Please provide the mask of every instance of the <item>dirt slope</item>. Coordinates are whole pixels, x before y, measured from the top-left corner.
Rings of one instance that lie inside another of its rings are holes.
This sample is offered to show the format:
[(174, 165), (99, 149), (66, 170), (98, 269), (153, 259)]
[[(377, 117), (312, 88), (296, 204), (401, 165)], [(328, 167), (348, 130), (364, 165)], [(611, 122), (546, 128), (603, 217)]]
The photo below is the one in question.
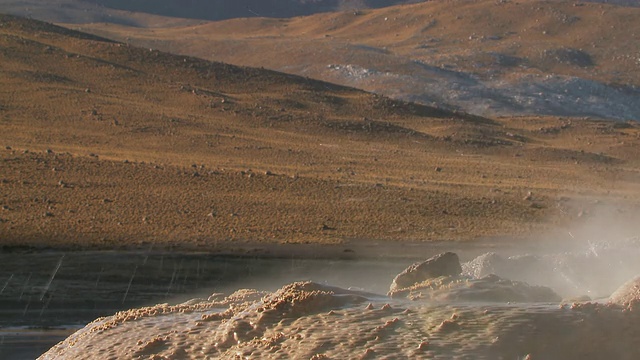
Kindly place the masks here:
[(487, 119), (401, 102), (349, 88), (265, 70), (238, 67), (137, 48), (39, 22), (4, 16), (0, 18), (0, 146), (0, 242), (4, 245), (30, 245), (64, 247), (146, 247), (151, 244), (206, 249), (237, 244), (320, 243), (352, 242), (356, 239), (399, 241), (467, 240), (485, 236), (521, 236), (575, 219), (586, 219), (594, 200), (605, 197), (630, 213), (638, 197), (639, 125), (547, 118)]

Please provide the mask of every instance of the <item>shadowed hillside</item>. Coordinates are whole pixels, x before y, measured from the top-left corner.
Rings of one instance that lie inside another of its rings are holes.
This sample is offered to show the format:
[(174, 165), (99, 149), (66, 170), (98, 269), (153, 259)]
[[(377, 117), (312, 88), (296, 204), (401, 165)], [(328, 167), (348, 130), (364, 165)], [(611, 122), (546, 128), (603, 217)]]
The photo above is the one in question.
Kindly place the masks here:
[(640, 9), (600, 4), (530, 0), (508, 2), (455, 0), (428, 2), (367, 11), (331, 13), (291, 19), (238, 19), (177, 28), (141, 29), (94, 24), (81, 26), (83, 30), (147, 47), (250, 66), (259, 66), (360, 88), (396, 98), (441, 106), (447, 104), (464, 111), (487, 116), (547, 115), (600, 118), (618, 120), (640, 120), (640, 74), (639, 61)]

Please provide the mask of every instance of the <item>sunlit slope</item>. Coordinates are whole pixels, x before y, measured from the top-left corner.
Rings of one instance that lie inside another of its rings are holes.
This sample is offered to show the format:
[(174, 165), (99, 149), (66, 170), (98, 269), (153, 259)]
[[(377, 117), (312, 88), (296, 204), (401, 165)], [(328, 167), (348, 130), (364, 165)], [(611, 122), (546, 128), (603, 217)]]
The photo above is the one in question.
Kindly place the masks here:
[(215, 63), (122, 44), (39, 22), (2, 16), (0, 22), (0, 144), (5, 150), (0, 151), (0, 240), (2, 245), (85, 246), (106, 247), (164, 245), (209, 249), (244, 243), (316, 242), (321, 243), (349, 242), (354, 239), (411, 240), (466, 240), (485, 236), (522, 235), (582, 216), (593, 199), (607, 195), (628, 207), (637, 198), (638, 154), (638, 125), (537, 118), (493, 120), (400, 102), (350, 88), (265, 70)]
[(428, 2), (355, 12), (347, 11), (290, 19), (237, 19), (178, 28), (140, 29), (97, 24), (81, 26), (84, 30), (151, 48), (243, 65), (264, 67), (321, 79), (428, 104), (448, 104), (477, 114), (498, 115), (546, 114), (568, 116), (587, 116), (619, 120), (640, 119), (640, 105), (636, 100), (640, 94), (640, 21), (640, 8), (617, 6), (607, 4), (528, 0), (507, 2), (454, 0)]

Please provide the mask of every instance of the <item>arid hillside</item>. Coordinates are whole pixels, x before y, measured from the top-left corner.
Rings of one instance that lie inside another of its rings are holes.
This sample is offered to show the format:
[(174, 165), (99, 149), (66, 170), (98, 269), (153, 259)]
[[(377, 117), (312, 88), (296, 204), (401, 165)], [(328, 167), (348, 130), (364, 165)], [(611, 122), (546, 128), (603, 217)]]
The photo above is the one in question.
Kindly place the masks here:
[(250, 244), (315, 243), (355, 244), (361, 241), (410, 241), (465, 240), (497, 236), (520, 237), (575, 222), (590, 221), (593, 207), (609, 203), (622, 217), (633, 216), (640, 192), (640, 127), (636, 122), (620, 123), (541, 117), (488, 119), (399, 101), (337, 85), (261, 69), (240, 67), (139, 48), (32, 20), (0, 16), (0, 241), (3, 246), (18, 245), (87, 248), (170, 246), (186, 249), (216, 249)]
[[(234, 1), (220, 0), (96, 0), (0, 0), (0, 13), (4, 13), (52, 22), (82, 24), (96, 22), (102, 22), (142, 27), (153, 27), (194, 23), (200, 20), (217, 20), (259, 17), (286, 18), (309, 15), (324, 12), (347, 11), (360, 11), (397, 5), (443, 0), (277, 0), (238, 0)], [(637, 0), (576, 0), (571, 3), (581, 4), (587, 2), (613, 4), (611, 5), (640, 6)], [(558, 2), (567, 0), (551, 0)]]
[(328, 13), (290, 19), (251, 18), (205, 23), (191, 26), (145, 29), (107, 24), (80, 25), (75, 28), (144, 47), (242, 65), (262, 67), (360, 88), (400, 99), (453, 108), (486, 116), (538, 115), (575, 116), (619, 120), (640, 120), (640, 41), (639, 8), (585, 2), (525, 0), (521, 1), (467, 0), (425, 2), (370, 10)]
[(187, 19), (198, 20), (217, 20), (253, 17), (269, 17), (284, 18), (307, 15), (323, 12), (351, 10), (361, 10), (424, 1), (422, 0), (249, 0), (190, 0), (186, 1), (174, 0), (66, 0), (0, 0), (0, 12), (53, 22), (79, 23), (103, 22), (145, 27), (154, 27), (182, 23)]

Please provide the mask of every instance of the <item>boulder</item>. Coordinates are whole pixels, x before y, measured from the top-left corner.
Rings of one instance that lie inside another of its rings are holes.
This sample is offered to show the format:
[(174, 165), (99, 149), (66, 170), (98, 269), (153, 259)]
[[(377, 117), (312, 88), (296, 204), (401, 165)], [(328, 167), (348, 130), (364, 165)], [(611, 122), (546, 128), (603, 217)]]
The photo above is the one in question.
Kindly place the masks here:
[(444, 276), (427, 280), (409, 287), (390, 291), (389, 296), (393, 298), (405, 298), (412, 300), (432, 301), (449, 303), (454, 302), (488, 302), (492, 303), (517, 302), (521, 303), (550, 302), (559, 302), (562, 298), (548, 287), (530, 285), (524, 282), (508, 280), (495, 275), (488, 275), (478, 279), (462, 276)]
[(452, 252), (445, 252), (432, 257), (425, 261), (420, 263), (414, 263), (394, 278), (390, 288), (390, 294), (401, 289), (408, 288), (416, 284), (421, 283), (429, 279), (445, 276), (457, 276), (461, 274), (462, 270), (458, 256)]

